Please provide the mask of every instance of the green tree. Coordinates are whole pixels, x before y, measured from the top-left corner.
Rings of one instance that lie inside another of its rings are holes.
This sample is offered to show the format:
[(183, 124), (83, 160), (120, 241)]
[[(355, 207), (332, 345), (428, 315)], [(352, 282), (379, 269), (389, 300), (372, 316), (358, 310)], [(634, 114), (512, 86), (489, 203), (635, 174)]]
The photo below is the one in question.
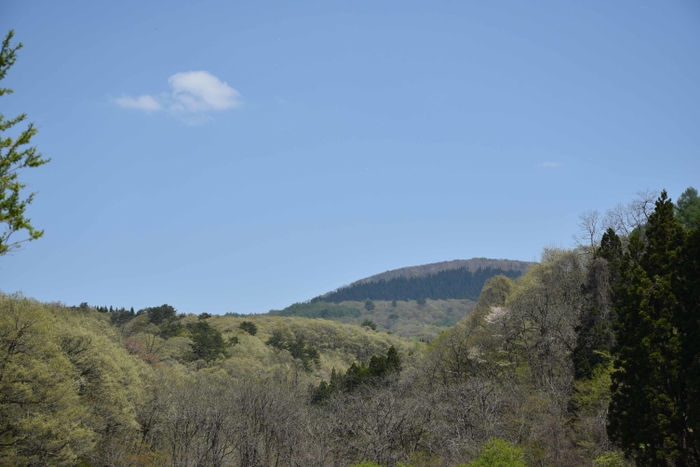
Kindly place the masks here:
[(481, 454), (478, 459), (468, 464), (466, 467), (526, 467), (522, 450), (501, 439), (492, 438), (485, 444)]
[(678, 199), (675, 208), (677, 220), (686, 227), (700, 227), (700, 196), (698, 196), (698, 192), (694, 187), (690, 187), (684, 191)]
[(192, 344), (192, 356), (194, 360), (200, 359), (207, 361), (213, 361), (223, 356), (227, 356), (226, 348), (226, 344), (220, 331), (212, 327), (204, 320), (188, 324), (188, 328), (191, 334)]
[(375, 309), (375, 304), (370, 300), (366, 300), (364, 306), (366, 311), (371, 311)]
[(76, 384), (81, 376), (52, 337), (58, 322), (37, 302), (18, 295), (10, 296), (0, 294), (0, 465), (6, 466), (53, 465), (75, 465), (78, 458), (91, 450), (94, 442), (94, 433), (87, 427), (88, 413), (80, 402), (79, 389)]
[[(4, 230), (0, 232), (0, 256), (5, 254), (10, 250), (18, 248), (22, 242), (37, 240), (43, 235), (43, 230), (36, 230), (31, 224), (31, 219), (25, 218), (25, 211), (27, 207), (33, 200), (35, 193), (30, 194), (22, 200), (21, 192), (27, 186), (18, 180), (20, 170), (27, 168), (34, 168), (47, 163), (51, 159), (44, 159), (34, 146), (26, 147), (31, 143), (31, 139), (38, 131), (31, 122), (16, 138), (2, 136), (3, 133), (25, 120), (27, 114), (22, 114), (13, 118), (5, 119), (4, 115), (0, 114), (0, 223), (5, 225)], [(15, 31), (10, 31), (3, 41), (0, 53), (0, 81), (4, 78), (8, 70), (16, 62), (16, 52), (22, 47), (21, 43), (15, 46), (9, 45)], [(10, 238), (13, 234), (22, 230), (26, 231), (27, 237), (10, 243)], [(0, 87), (0, 96), (12, 93), (11, 89)]]
[(150, 307), (143, 309), (138, 312), (139, 315), (146, 314), (149, 322), (159, 326), (164, 320), (171, 320), (175, 318), (178, 312), (171, 306), (167, 304), (164, 304), (158, 307)]
[[(700, 462), (697, 390), (692, 385), (698, 383), (698, 325), (700, 306), (694, 286), (697, 282), (697, 259), (687, 258), (699, 248), (692, 242), (693, 234), (686, 241), (687, 233), (674, 216), (674, 206), (664, 190), (657, 201), (643, 235), (637, 230), (630, 236), (628, 249), (617, 263), (617, 282), (613, 289), (613, 298), (615, 343), (613, 349), (615, 370), (612, 375), (612, 397), (608, 417), (608, 434), (627, 454), (635, 458), (638, 465), (661, 466), (699, 466)], [(618, 244), (612, 235), (612, 244)]]
[(252, 336), (255, 336), (257, 333), (257, 327), (253, 322), (249, 321), (244, 321), (240, 323), (238, 327)]
[(376, 323), (368, 319), (365, 319), (361, 324), (362, 327), (367, 327), (373, 330), (376, 330)]

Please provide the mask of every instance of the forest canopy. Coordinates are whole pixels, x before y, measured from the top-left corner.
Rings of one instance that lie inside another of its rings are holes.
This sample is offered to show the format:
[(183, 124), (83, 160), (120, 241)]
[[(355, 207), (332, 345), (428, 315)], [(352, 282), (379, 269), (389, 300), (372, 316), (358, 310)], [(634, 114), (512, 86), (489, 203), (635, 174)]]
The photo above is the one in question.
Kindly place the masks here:
[[(224, 316), (183, 314), (166, 304), (136, 311), (122, 307), (43, 303), (18, 295), (0, 294), (0, 465), (33, 466), (298, 466), (302, 465), (407, 467), (508, 465), (513, 466), (698, 466), (700, 423), (700, 346), (700, 230), (679, 217), (679, 208), (662, 192), (653, 203), (632, 203), (624, 209), (644, 209), (621, 218), (632, 222), (598, 227), (588, 243), (573, 249), (545, 249), (540, 262), (518, 278), (498, 274), (486, 280), (474, 308), (428, 343), (389, 334), (373, 321), (364, 326), (316, 317), (260, 315)], [(392, 313), (402, 302), (361, 301), (359, 313)], [(315, 308), (338, 304), (313, 302)], [(431, 299), (415, 307), (431, 308)]]

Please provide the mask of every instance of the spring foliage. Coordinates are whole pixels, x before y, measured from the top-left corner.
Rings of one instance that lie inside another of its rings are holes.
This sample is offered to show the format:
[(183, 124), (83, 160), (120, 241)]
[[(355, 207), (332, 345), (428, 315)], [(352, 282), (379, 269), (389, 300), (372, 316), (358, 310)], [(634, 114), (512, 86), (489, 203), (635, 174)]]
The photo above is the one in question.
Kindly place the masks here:
[[(26, 119), (26, 113), (8, 119), (0, 113), (0, 224), (4, 224), (4, 230), (0, 232), (0, 257), (11, 250), (19, 247), (22, 242), (37, 240), (43, 235), (43, 231), (35, 229), (31, 224), (31, 220), (25, 216), (26, 207), (32, 203), (35, 193), (30, 194), (23, 199), (22, 190), (27, 186), (19, 180), (19, 173), (26, 168), (35, 168), (47, 163), (50, 159), (43, 159), (42, 154), (37, 151), (36, 147), (30, 146), (32, 137), (37, 133), (36, 127), (31, 123), (15, 137), (6, 136), (5, 133)], [(15, 46), (10, 45), (15, 31), (10, 31), (3, 41), (0, 51), (0, 81), (5, 78), (6, 74), (15, 62), (18, 50), (22, 47), (21, 43)], [(26, 230), (26, 237), (20, 240), (10, 239), (15, 233)], [(0, 96), (14, 92), (10, 89), (0, 87)]]

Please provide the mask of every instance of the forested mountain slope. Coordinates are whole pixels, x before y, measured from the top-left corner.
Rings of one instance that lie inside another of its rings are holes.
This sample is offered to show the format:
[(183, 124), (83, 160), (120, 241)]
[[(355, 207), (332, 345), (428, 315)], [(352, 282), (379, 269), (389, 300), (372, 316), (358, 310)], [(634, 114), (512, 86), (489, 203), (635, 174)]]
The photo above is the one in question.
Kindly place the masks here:
[(268, 313), (272, 316), (297, 316), (338, 321), (344, 323), (369, 326), (379, 331), (385, 331), (402, 337), (430, 341), (442, 332), (454, 325), (471, 311), (475, 302), (467, 299), (460, 299), (434, 300), (429, 299), (407, 301), (399, 300), (387, 301), (383, 300), (355, 301), (346, 301), (338, 304), (320, 301), (294, 304), (282, 310), (273, 310)]
[(429, 342), (447, 328), (454, 325), (471, 311), (486, 281), (497, 274), (516, 279), (536, 263), (507, 260), (495, 260), (483, 258), (475, 258), (470, 260), (457, 260), (410, 267), (389, 271), (357, 281), (350, 285), (317, 297), (306, 303), (296, 303), (282, 310), (271, 310), (269, 316), (300, 316), (310, 318), (320, 318), (355, 324), (365, 324), (374, 328), (406, 337), (413, 337)]
[(486, 280), (500, 274), (513, 278), (520, 276), (535, 263), (506, 260), (474, 259), (470, 260), (458, 260), (397, 269), (363, 279), (313, 299), (311, 301), (340, 302), (347, 301), (382, 300), (455, 299), (463, 299), (476, 300)]
[(538, 263), (504, 259), (473, 258), (466, 260), (454, 260), (400, 268), (373, 275), (350, 284), (352, 286), (360, 283), (375, 282), (382, 280), (390, 281), (389, 280), (401, 277), (405, 278), (420, 277), (438, 273), (438, 272), (456, 269), (464, 269), (473, 273), (480, 269), (500, 269), (506, 271), (516, 271), (521, 274)]

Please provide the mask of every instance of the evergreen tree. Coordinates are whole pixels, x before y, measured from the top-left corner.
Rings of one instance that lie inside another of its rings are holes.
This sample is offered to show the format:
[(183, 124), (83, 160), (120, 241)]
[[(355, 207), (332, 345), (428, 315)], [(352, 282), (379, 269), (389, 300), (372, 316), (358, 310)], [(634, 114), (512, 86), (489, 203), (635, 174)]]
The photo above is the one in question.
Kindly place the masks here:
[(191, 344), (192, 352), (192, 356), (194, 360), (201, 359), (207, 361), (212, 361), (217, 359), (221, 356), (227, 357), (226, 344), (220, 331), (212, 327), (204, 320), (199, 320), (188, 325), (193, 343)]
[(690, 228), (695, 227), (695, 228), (700, 227), (700, 196), (698, 196), (698, 191), (692, 187), (688, 187), (681, 195), (677, 201), (676, 206), (676, 217), (679, 222), (685, 226)]
[[(656, 209), (650, 216), (643, 237), (639, 231), (630, 236), (628, 250), (617, 263), (616, 280), (613, 293), (615, 343), (613, 347), (615, 370), (612, 375), (612, 397), (608, 417), (608, 431), (610, 438), (641, 465), (658, 466), (673, 465), (680, 466), (699, 466), (700, 456), (697, 434), (700, 426), (689, 424), (697, 422), (697, 390), (689, 386), (697, 376), (693, 374), (698, 365), (697, 338), (698, 302), (689, 297), (688, 275), (697, 276), (696, 264), (684, 256), (697, 247), (685, 243), (686, 232), (674, 217), (674, 207), (664, 191), (656, 203)], [(608, 240), (615, 244), (620, 240), (613, 237)]]
[(252, 336), (255, 336), (257, 333), (257, 327), (253, 322), (249, 321), (244, 321), (240, 323), (238, 327)]
[(620, 240), (610, 228), (603, 236), (600, 246), (587, 266), (587, 277), (583, 289), (586, 304), (582, 311), (579, 323), (576, 327), (576, 346), (573, 351), (573, 360), (576, 379), (588, 379), (593, 375), (595, 368), (599, 365), (607, 365), (609, 361), (609, 355), (614, 340), (611, 326), (610, 307), (610, 289), (616, 278), (614, 273), (619, 267), (619, 260), (622, 254), (622, 246)]

